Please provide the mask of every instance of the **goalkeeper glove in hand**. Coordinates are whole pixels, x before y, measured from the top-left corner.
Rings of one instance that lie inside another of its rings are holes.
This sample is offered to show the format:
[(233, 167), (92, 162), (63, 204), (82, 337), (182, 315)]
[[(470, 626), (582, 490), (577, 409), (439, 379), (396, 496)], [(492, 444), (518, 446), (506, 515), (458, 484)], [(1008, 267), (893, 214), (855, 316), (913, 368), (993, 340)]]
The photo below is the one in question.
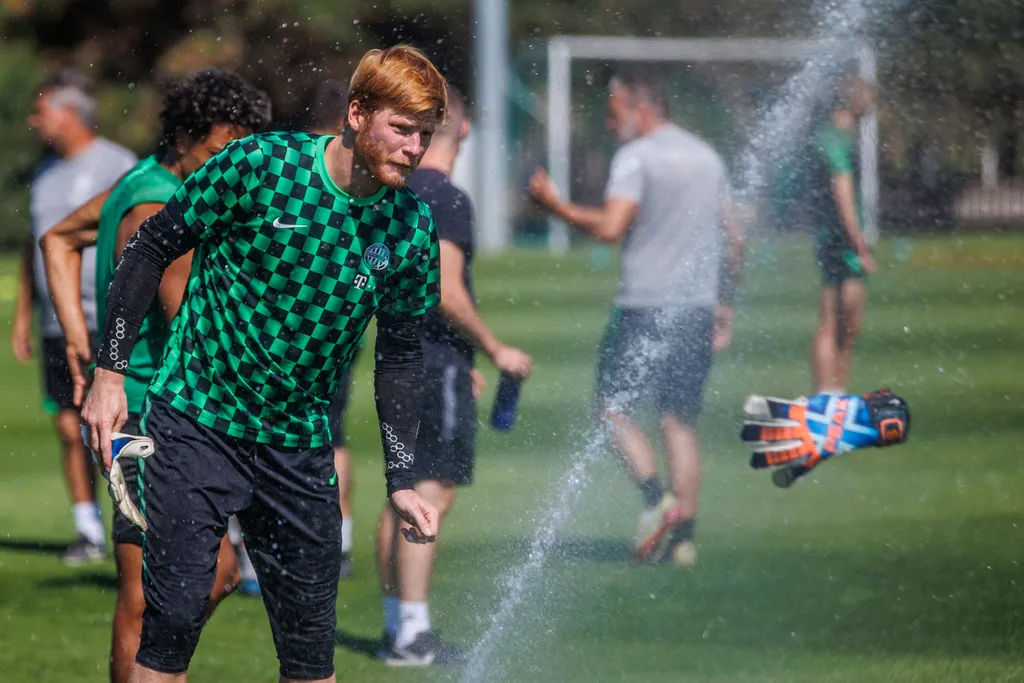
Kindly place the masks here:
[[(128, 495), (128, 487), (118, 458), (127, 457), (142, 459), (152, 455), (155, 449), (153, 440), (145, 436), (137, 436), (114, 432), (111, 437), (113, 458), (109, 473), (105, 474), (109, 482), (108, 490), (120, 511), (130, 522), (143, 531), (147, 530), (148, 526), (142, 514)], [(93, 458), (103, 471), (102, 462), (90, 448)], [(83, 425), (82, 430), (85, 443), (89, 443), (87, 430)]]

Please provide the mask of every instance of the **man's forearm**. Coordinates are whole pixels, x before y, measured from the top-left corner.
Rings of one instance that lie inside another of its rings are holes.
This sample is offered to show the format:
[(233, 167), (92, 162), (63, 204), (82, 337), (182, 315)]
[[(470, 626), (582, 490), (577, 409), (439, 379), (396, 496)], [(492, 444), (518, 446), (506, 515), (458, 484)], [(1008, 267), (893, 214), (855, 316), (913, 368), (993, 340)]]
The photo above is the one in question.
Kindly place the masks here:
[(561, 200), (550, 207), (552, 212), (564, 221), (598, 239), (605, 239), (603, 229), (606, 222), (605, 211), (601, 208), (583, 206), (567, 201)]
[(157, 294), (163, 273), (173, 261), (193, 248), (197, 238), (164, 210), (144, 222), (134, 237), (127, 243), (115, 272), (108, 296), (107, 312), (97, 363), (98, 367), (124, 374), (141, 326)]
[(59, 236), (68, 244), (77, 249), (83, 249), (96, 244), (98, 224), (104, 204), (112, 193), (108, 191), (97, 195), (78, 208), (51, 228), (40, 240), (40, 247), (46, 241)]
[(88, 345), (88, 329), (84, 311), (81, 302), (81, 268), (82, 260), (81, 251), (64, 239), (64, 235), (47, 233), (40, 242), (46, 269), (47, 281), (59, 322), (67, 339), (79, 345), (84, 344)]
[(413, 471), (417, 436), (422, 405), (423, 381), (423, 361), (420, 337), (420, 320), (379, 315), (375, 355), (375, 399), (384, 451), (387, 494), (392, 495), (395, 491), (414, 488), (415, 480)]
[(493, 356), (500, 344), (499, 340), (481, 318), (466, 289), (459, 283), (455, 283), (449, 287), (444, 286), (442, 279), (442, 297), (440, 308), (443, 315), (450, 325), (462, 336), (467, 339), (488, 356)]
[(30, 242), (22, 251), (18, 287), (15, 305), (15, 319), (30, 319), (32, 311), (32, 304), (34, 297), (33, 274), (34, 266), (33, 262), (34, 250), (34, 245)]

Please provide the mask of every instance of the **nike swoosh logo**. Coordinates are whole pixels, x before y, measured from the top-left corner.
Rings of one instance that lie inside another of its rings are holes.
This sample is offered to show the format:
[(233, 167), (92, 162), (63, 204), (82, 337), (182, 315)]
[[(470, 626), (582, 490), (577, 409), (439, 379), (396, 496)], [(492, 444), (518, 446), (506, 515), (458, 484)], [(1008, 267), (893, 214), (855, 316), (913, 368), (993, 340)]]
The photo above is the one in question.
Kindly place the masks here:
[(302, 224), (288, 224), (280, 222), (280, 217), (276, 217), (272, 224), (273, 227), (279, 229), (295, 228), (299, 228), (310, 227)]
[(335, 472), (328, 482), (328, 485), (333, 486), (337, 480), (338, 476), (337, 472)]

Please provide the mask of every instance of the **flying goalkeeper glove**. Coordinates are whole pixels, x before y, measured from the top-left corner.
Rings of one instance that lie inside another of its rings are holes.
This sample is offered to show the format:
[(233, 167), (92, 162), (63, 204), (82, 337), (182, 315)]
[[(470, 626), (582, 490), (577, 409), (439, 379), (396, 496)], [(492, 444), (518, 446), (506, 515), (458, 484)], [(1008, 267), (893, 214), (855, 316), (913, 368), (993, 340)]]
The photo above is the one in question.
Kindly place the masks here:
[[(105, 474), (109, 483), (108, 490), (122, 514), (133, 524), (144, 532), (149, 528), (143, 516), (128, 494), (128, 486), (118, 459), (124, 457), (143, 459), (152, 455), (155, 449), (153, 440), (145, 436), (137, 436), (114, 432), (111, 437), (112, 447), (112, 463), (109, 473)], [(83, 439), (87, 445), (89, 440), (86, 428), (82, 426)], [(102, 462), (93, 451), (93, 458), (103, 471)]]
[(786, 488), (819, 464), (835, 455), (870, 446), (890, 446), (904, 442), (909, 434), (910, 416), (906, 402), (886, 388), (863, 396), (818, 394), (808, 399), (789, 401), (757, 395), (748, 396), (743, 408), (749, 419), (742, 424), (741, 439), (754, 451), (749, 465), (756, 469), (779, 467), (771, 477), (776, 486)]

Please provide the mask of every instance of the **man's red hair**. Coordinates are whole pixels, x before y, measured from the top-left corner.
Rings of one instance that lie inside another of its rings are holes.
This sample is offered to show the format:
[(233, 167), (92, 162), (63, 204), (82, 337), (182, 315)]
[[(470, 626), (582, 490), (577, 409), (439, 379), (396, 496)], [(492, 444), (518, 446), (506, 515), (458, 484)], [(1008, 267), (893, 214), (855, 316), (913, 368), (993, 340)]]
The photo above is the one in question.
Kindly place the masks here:
[(349, 92), (349, 101), (358, 100), (362, 106), (372, 112), (386, 107), (417, 116), (434, 115), (439, 126), (444, 121), (447, 113), (446, 83), (444, 78), (426, 56), (419, 50), (407, 45), (397, 45), (384, 50), (376, 49), (368, 51), (361, 60), (351, 78)]

